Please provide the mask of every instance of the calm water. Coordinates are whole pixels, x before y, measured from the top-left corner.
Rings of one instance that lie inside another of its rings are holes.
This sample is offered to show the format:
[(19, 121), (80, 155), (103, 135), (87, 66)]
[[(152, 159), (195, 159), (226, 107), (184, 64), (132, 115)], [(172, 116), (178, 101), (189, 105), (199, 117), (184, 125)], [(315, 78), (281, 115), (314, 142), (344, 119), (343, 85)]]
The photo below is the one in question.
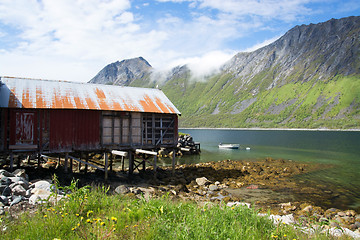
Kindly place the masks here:
[[(347, 204), (353, 208), (360, 208), (360, 132), (326, 131), (297, 131), (275, 130), (235, 130), (181, 129), (178, 131), (191, 134), (195, 141), (201, 143), (201, 154), (197, 156), (188, 156), (178, 159), (178, 164), (189, 163), (216, 161), (227, 159), (236, 160), (251, 160), (262, 159), (266, 157), (289, 159), (300, 162), (306, 162), (328, 164), (335, 166), (301, 176), (302, 180), (311, 182), (314, 184), (324, 184), (328, 186), (335, 186), (344, 190), (343, 192), (352, 200)], [(240, 143), (240, 150), (222, 150), (217, 147), (220, 142), (223, 143)], [(244, 149), (250, 147), (250, 151)]]

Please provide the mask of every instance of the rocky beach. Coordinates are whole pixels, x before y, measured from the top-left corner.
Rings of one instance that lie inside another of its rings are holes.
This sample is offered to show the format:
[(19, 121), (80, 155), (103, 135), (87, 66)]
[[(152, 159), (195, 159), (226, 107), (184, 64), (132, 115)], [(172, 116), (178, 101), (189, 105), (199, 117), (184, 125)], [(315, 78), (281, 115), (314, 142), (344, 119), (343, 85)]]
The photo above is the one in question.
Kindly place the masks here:
[(140, 171), (129, 177), (127, 173), (115, 169), (109, 176), (109, 180), (105, 182), (103, 178), (103, 173), (93, 170), (86, 174), (82, 172), (64, 173), (62, 165), (43, 164), (41, 168), (26, 166), (13, 172), (9, 172), (4, 169), (0, 170), (0, 189), (2, 194), (0, 198), (0, 214), (9, 214), (15, 216), (24, 211), (33, 211), (43, 201), (57, 201), (66, 194), (58, 190), (53, 183), (53, 176), (56, 175), (62, 185), (69, 185), (72, 179), (78, 179), (78, 187), (89, 185), (107, 185), (114, 194), (120, 194), (135, 198), (154, 198), (166, 195), (175, 201), (193, 201), (202, 206), (223, 203), (229, 206), (242, 205), (257, 209), (262, 214), (270, 213), (275, 222), (280, 220), (289, 223), (298, 224), (304, 227), (317, 224), (327, 229), (346, 229), (352, 233), (354, 237), (360, 237), (360, 216), (357, 209), (348, 209), (340, 207), (334, 207), (342, 199), (341, 192), (328, 186), (318, 185), (313, 186), (301, 181), (297, 180), (296, 176), (329, 167), (324, 165), (300, 163), (288, 160), (267, 158), (259, 161), (237, 161), (225, 160), (217, 162), (177, 165), (174, 172), (171, 167), (162, 167), (157, 169), (156, 178), (152, 167), (147, 167), (145, 171)]

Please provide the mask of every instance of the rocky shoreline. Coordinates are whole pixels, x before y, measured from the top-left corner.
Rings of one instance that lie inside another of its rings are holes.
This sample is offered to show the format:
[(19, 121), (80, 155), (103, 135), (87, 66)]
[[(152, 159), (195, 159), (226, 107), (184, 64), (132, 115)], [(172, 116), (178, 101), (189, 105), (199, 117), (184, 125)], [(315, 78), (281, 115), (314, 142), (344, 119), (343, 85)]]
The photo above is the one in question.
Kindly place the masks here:
[(136, 198), (145, 198), (145, 199), (167, 195), (174, 200), (194, 201), (200, 205), (224, 203), (229, 206), (238, 205), (245, 205), (256, 209), (261, 213), (270, 213), (275, 222), (279, 220), (307, 227), (317, 224), (325, 229), (346, 229), (351, 232), (353, 237), (360, 237), (360, 215), (353, 209), (340, 209), (328, 207), (330, 198), (341, 199), (338, 192), (325, 186), (310, 186), (298, 180), (294, 177), (325, 167), (320, 165), (299, 163), (287, 160), (267, 158), (257, 162), (222, 160), (224, 161), (181, 165), (176, 166), (174, 173), (171, 167), (162, 167), (157, 169), (156, 179), (152, 167), (148, 167), (145, 171), (137, 173), (129, 178), (126, 173), (114, 170), (109, 176), (109, 180), (106, 184), (101, 173), (94, 171), (87, 174), (79, 173), (66, 174), (62, 171), (62, 167), (46, 169), (47, 168), (35, 169), (31, 168), (19, 169), (12, 173), (0, 169), (0, 189), (2, 194), (0, 198), (0, 215), (6, 212), (18, 214), (24, 211), (30, 211), (45, 199), (56, 201), (63, 197), (62, 193), (55, 189), (51, 182), (52, 174), (56, 174), (62, 184), (69, 184), (72, 178), (79, 179), (78, 186), (105, 184), (109, 185), (114, 194), (121, 194)]

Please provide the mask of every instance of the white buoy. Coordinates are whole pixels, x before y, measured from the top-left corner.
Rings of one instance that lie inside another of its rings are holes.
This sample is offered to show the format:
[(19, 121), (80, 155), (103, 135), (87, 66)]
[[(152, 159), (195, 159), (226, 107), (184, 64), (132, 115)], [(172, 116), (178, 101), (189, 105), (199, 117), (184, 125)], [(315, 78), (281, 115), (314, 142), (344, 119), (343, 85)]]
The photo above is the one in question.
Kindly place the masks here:
[(246, 147), (246, 150), (250, 150), (250, 147)]

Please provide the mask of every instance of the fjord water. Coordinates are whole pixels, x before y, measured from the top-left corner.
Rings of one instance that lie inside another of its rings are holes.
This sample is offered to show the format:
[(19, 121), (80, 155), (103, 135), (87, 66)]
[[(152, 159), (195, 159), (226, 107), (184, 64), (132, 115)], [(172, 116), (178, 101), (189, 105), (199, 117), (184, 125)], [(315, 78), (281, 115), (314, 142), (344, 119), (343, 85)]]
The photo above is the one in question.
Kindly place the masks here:
[[(310, 184), (320, 184), (330, 189), (335, 187), (341, 190), (341, 194), (346, 195), (340, 207), (347, 207), (356, 209), (360, 208), (360, 131), (317, 131), (289, 130), (234, 130), (212, 129), (181, 129), (178, 131), (190, 134), (196, 142), (201, 142), (201, 155), (185, 156), (179, 159), (177, 164), (188, 163), (218, 161), (226, 159), (237, 160), (256, 160), (268, 157), (279, 159), (287, 159), (299, 162), (324, 164), (324, 168), (313, 172), (302, 175), (297, 178)], [(217, 148), (219, 143), (236, 143), (240, 144), (240, 149), (236, 150), (222, 149)], [(246, 150), (245, 147), (250, 147), (250, 150)]]

